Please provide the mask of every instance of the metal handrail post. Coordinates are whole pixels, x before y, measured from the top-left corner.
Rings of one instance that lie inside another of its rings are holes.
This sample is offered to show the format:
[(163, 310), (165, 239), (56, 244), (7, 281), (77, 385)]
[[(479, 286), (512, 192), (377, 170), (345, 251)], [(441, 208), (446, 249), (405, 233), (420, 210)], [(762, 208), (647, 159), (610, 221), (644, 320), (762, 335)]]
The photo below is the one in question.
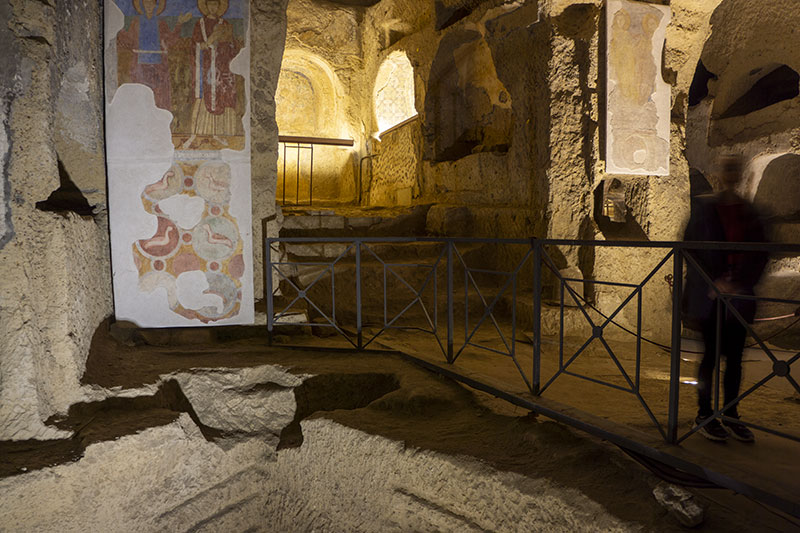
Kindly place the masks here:
[(672, 312), (671, 356), (670, 369), (669, 400), (668, 412), (667, 441), (672, 444), (677, 443), (678, 434), (677, 429), (678, 424), (681, 348), (681, 321), (683, 282), (683, 249), (676, 245), (673, 249), (673, 279)]
[(272, 270), (271, 251), (272, 239), (268, 237), (264, 240), (266, 244), (265, 249), (266, 270), (265, 289), (265, 296), (267, 308), (268, 345), (272, 347), (273, 339), (274, 315), (273, 288), (272, 277)]
[(283, 205), (286, 205), (286, 144), (284, 141), (283, 146)]
[(541, 272), (542, 254), (541, 243), (535, 238), (531, 238), (531, 245), (533, 248), (533, 363), (531, 387), (532, 394), (538, 395), (540, 390), (541, 375), (540, 377), (541, 343)]
[(314, 158), (314, 145), (313, 142), (310, 146), (310, 165), (309, 188), (309, 206), (313, 205), (313, 180)]
[(447, 248), (447, 315), (448, 319), (447, 324), (447, 359), (448, 363), (452, 363), (454, 354), (454, 313), (453, 290), (453, 241), (448, 239), (446, 244)]
[(300, 153), (301, 147), (298, 142), (296, 149), (297, 149), (296, 166), (296, 188), (295, 205), (300, 205), (299, 194), (299, 186), (300, 164)]
[(356, 276), (356, 310), (357, 314), (356, 318), (357, 338), (357, 349), (362, 351), (363, 347), (362, 316), (361, 279), (361, 241), (356, 239), (355, 246)]

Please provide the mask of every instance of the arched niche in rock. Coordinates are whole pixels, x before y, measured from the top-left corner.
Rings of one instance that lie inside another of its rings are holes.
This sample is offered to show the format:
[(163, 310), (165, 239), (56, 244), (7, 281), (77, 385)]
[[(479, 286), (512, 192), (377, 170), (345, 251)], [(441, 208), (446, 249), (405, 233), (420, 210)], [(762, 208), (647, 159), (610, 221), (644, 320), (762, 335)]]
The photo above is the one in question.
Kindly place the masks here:
[(790, 100), (800, 95), (800, 74), (786, 65), (770, 65), (753, 69), (746, 78), (741, 81), (739, 90), (742, 94), (735, 99), (718, 117), (722, 119), (743, 116), (779, 103), (786, 100)]
[(800, 228), (800, 154), (784, 154), (770, 161), (765, 168), (758, 183), (753, 201), (757, 209), (770, 220), (777, 224), (790, 223), (796, 224), (796, 228)]
[[(730, 153), (740, 153), (750, 160), (750, 168), (763, 169), (769, 159), (759, 155), (792, 151), (791, 139), (800, 133), (800, 50), (790, 38), (800, 23), (800, 10), (788, 10), (782, 2), (758, 3), (745, 0), (722, 0), (711, 16), (712, 31), (704, 45), (692, 85), (686, 130), (686, 156), (690, 166), (703, 172), (715, 186), (719, 158)], [(746, 186), (748, 197), (753, 198), (756, 186), (751, 182), (760, 178), (762, 170), (758, 170), (750, 177), (751, 183)]]
[[(768, 237), (772, 242), (797, 244), (800, 233), (800, 153), (785, 153), (781, 154), (766, 154), (756, 158), (753, 165), (756, 175), (751, 188), (754, 193), (753, 202), (766, 224)], [(785, 254), (777, 253), (772, 255), (773, 266), (767, 270), (760, 283), (757, 294), (775, 296), (791, 300), (800, 299), (800, 273), (797, 268), (797, 254)], [(763, 338), (767, 337), (772, 338), (771, 342), (781, 347), (795, 349), (800, 348), (800, 336), (793, 327), (785, 334), (779, 334), (786, 324), (778, 324), (785, 321), (758, 324), (756, 332)], [(768, 302), (759, 302), (759, 315), (764, 316), (781, 316), (794, 311), (797, 306)]]
[[(338, 77), (331, 67), (323, 58), (304, 50), (295, 48), (285, 50), (275, 96), (278, 131), (281, 136), (290, 136), (338, 139), (354, 139), (352, 123), (347, 118), (349, 98)], [(289, 141), (280, 144), (278, 156), (278, 183), (276, 189), (276, 199), (285, 205), (332, 201), (339, 203), (350, 201), (354, 198), (354, 176), (353, 150), (349, 147), (328, 145), (318, 142), (314, 144)]]
[(414, 76), (414, 69), (406, 54), (401, 51), (394, 51), (386, 57), (379, 67), (375, 82), (373, 93), (374, 111), (378, 132), (382, 132), (416, 115)]
[(761, 138), (790, 131), (800, 123), (800, 50), (791, 37), (800, 23), (800, 10), (787, 8), (780, 2), (763, 3), (740, 0), (723, 0), (713, 13), (711, 19), (712, 32), (705, 44), (701, 56), (701, 63), (707, 70), (717, 76), (716, 80), (708, 85), (708, 144), (713, 147), (745, 143)]
[(327, 62), (317, 55), (298, 49), (287, 49), (284, 54), (275, 97), (276, 105), (276, 121), (281, 135), (290, 135), (324, 137), (347, 137), (347, 129), (342, 115), (344, 110), (342, 89), (335, 73)]
[(437, 161), (456, 160), (475, 152), (507, 152), (512, 142), (513, 120), (510, 95), (498, 78), (490, 48), (481, 35), (476, 31), (463, 30), (447, 34), (442, 40), (432, 65), (425, 100), (425, 159)]

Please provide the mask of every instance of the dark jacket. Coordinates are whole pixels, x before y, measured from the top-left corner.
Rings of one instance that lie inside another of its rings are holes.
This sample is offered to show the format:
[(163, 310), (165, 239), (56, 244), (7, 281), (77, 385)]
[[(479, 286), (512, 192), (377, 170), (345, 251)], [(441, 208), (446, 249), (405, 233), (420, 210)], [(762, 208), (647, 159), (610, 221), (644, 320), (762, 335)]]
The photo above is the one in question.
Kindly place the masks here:
[[(708, 275), (711, 280), (726, 278), (737, 285), (739, 294), (753, 295), (753, 288), (758, 282), (768, 261), (768, 253), (759, 251), (743, 252), (735, 252), (723, 250), (687, 250), (686, 253), (694, 257)], [(700, 195), (692, 199), (691, 215), (684, 236), (684, 241), (707, 241), (728, 242), (727, 235), (720, 212), (720, 200), (718, 195)], [(709, 295), (711, 288), (694, 266), (686, 263), (687, 274), (683, 297), (683, 308), (685, 317), (689, 323), (706, 320), (712, 316), (714, 301)], [(764, 229), (754, 208), (743, 199), (737, 208), (739, 212), (737, 223), (742, 242), (766, 242)], [(756, 304), (754, 300), (733, 299), (733, 305), (747, 322), (752, 322), (755, 316)]]

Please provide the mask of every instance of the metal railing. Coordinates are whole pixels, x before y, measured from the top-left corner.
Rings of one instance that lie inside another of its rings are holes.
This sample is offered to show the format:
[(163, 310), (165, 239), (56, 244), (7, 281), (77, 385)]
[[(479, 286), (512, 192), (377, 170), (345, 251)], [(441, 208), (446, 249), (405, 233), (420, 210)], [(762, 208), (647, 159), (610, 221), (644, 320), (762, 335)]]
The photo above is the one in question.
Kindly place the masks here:
[[(282, 181), (282, 200), (281, 205), (286, 206), (294, 205), (299, 206), (304, 205), (311, 206), (313, 202), (314, 154), (315, 145), (346, 147), (352, 147), (355, 142), (351, 139), (343, 139), (303, 136), (279, 135), (278, 141), (283, 144)], [(294, 203), (288, 202), (286, 197), (287, 187), (286, 177), (287, 171), (288, 149), (296, 149), (295, 180), (295, 190)], [(308, 150), (310, 159), (308, 177), (308, 203), (301, 203), (300, 196), (301, 156), (301, 150)]]
[[(665, 442), (675, 444), (684, 441), (703, 425), (679, 432), (682, 308), (684, 265), (698, 271), (716, 297), (717, 305), (739, 321), (773, 365), (769, 373), (725, 405), (720, 405), (719, 386), (714, 387), (714, 413), (705, 423), (714, 419), (729, 420), (724, 411), (774, 379), (784, 379), (800, 394), (800, 386), (791, 374), (792, 365), (800, 358), (800, 352), (785, 361), (776, 355), (733, 305), (734, 301), (748, 299), (797, 306), (800, 300), (721, 293), (692, 253), (697, 250), (754, 251), (800, 255), (800, 245), (739, 243), (595, 241), (539, 239), (376, 238), (266, 238), (266, 250), (270, 250), (266, 261), (267, 325), (270, 336), (295, 305), (302, 302), (319, 316), (317, 320), (291, 324), (332, 328), (356, 350), (365, 350), (391, 329), (414, 330), (430, 336), (448, 364), (454, 364), (467, 349), (477, 349), (511, 359), (531, 395), (541, 396), (565, 375), (633, 395)], [(666, 421), (659, 420), (641, 391), (643, 324), (643, 290), (663, 267), (672, 273), (669, 361), (669, 378)], [(655, 266), (641, 271), (641, 280), (614, 281), (563, 277), (551, 253), (560, 246), (574, 247), (649, 249)], [(543, 281), (546, 275), (558, 286), (559, 302), (558, 354), (556, 370), (547, 380), (542, 377), (543, 348), (542, 343)], [(636, 304), (636, 323), (625, 329), (635, 337), (634, 370), (627, 371), (606, 335), (611, 325), (619, 326), (621, 311), (631, 304)], [(572, 368), (589, 345), (598, 342), (619, 373), (620, 383), (582, 373)], [(572, 286), (581, 283), (610, 287), (629, 292), (614, 309), (603, 313)], [(565, 299), (569, 297), (591, 333), (573, 353), (565, 352)], [(505, 269), (471, 265), (463, 252), (483, 246), (516, 249), (505, 256)], [(313, 259), (291, 260), (281, 247), (341, 245), (336, 256), (326, 260)], [(531, 330), (530, 366), (522, 360), (518, 337), (523, 326), (517, 312), (520, 303), (530, 304), (531, 311), (524, 325)], [(427, 260), (392, 262), (384, 256), (396, 254), (399, 247), (416, 245), (429, 246)], [(388, 312), (390, 279), (409, 290), (413, 297), (397, 312)], [(382, 313), (375, 331), (365, 336), (365, 309), (375, 306), (377, 296)], [(492, 347), (476, 341), (476, 334), (484, 325), (494, 329), (499, 340)], [(747, 426), (800, 443), (800, 436), (738, 419)], [(367, 278), (381, 280), (382, 295), (372, 290), (365, 300), (362, 287)], [(275, 296), (278, 291), (277, 280), (289, 303), (276, 313)], [(414, 324), (400, 324), (415, 305), (422, 311)], [(292, 269), (317, 269), (303, 284)], [(495, 296), (485, 297), (486, 283), (478, 282), (480, 277), (500, 280), (491, 285)], [(337, 301), (337, 287), (341, 290), (344, 277), (348, 302)], [(400, 267), (418, 272), (413, 280), (399, 272)], [(330, 302), (313, 301), (322, 294), (330, 294)], [(328, 280), (330, 288), (321, 289), (322, 280)], [(456, 339), (457, 330), (463, 329), (464, 337)], [(384, 253), (379, 246), (394, 246)], [(274, 261), (272, 253), (285, 258)], [(463, 282), (463, 292), (455, 286)], [(464, 320), (457, 328), (456, 318)], [(530, 291), (530, 299), (521, 295)]]

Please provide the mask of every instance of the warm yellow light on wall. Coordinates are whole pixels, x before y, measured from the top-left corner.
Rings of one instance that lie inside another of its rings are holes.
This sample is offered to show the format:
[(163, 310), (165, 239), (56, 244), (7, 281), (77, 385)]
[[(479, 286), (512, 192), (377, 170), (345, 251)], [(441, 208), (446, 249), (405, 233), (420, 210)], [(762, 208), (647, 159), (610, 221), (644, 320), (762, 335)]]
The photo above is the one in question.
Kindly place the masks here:
[(345, 115), (347, 100), (340, 81), (331, 66), (322, 58), (315, 54), (303, 50), (288, 48), (284, 54), (275, 98), (276, 104), (276, 120), (281, 135), (339, 138), (352, 138), (352, 128), (347, 122)]
[(414, 80), (414, 70), (406, 54), (400, 51), (394, 51), (383, 62), (379, 68), (375, 83), (373, 99), (375, 115), (379, 132), (383, 132), (400, 123), (416, 115)]

